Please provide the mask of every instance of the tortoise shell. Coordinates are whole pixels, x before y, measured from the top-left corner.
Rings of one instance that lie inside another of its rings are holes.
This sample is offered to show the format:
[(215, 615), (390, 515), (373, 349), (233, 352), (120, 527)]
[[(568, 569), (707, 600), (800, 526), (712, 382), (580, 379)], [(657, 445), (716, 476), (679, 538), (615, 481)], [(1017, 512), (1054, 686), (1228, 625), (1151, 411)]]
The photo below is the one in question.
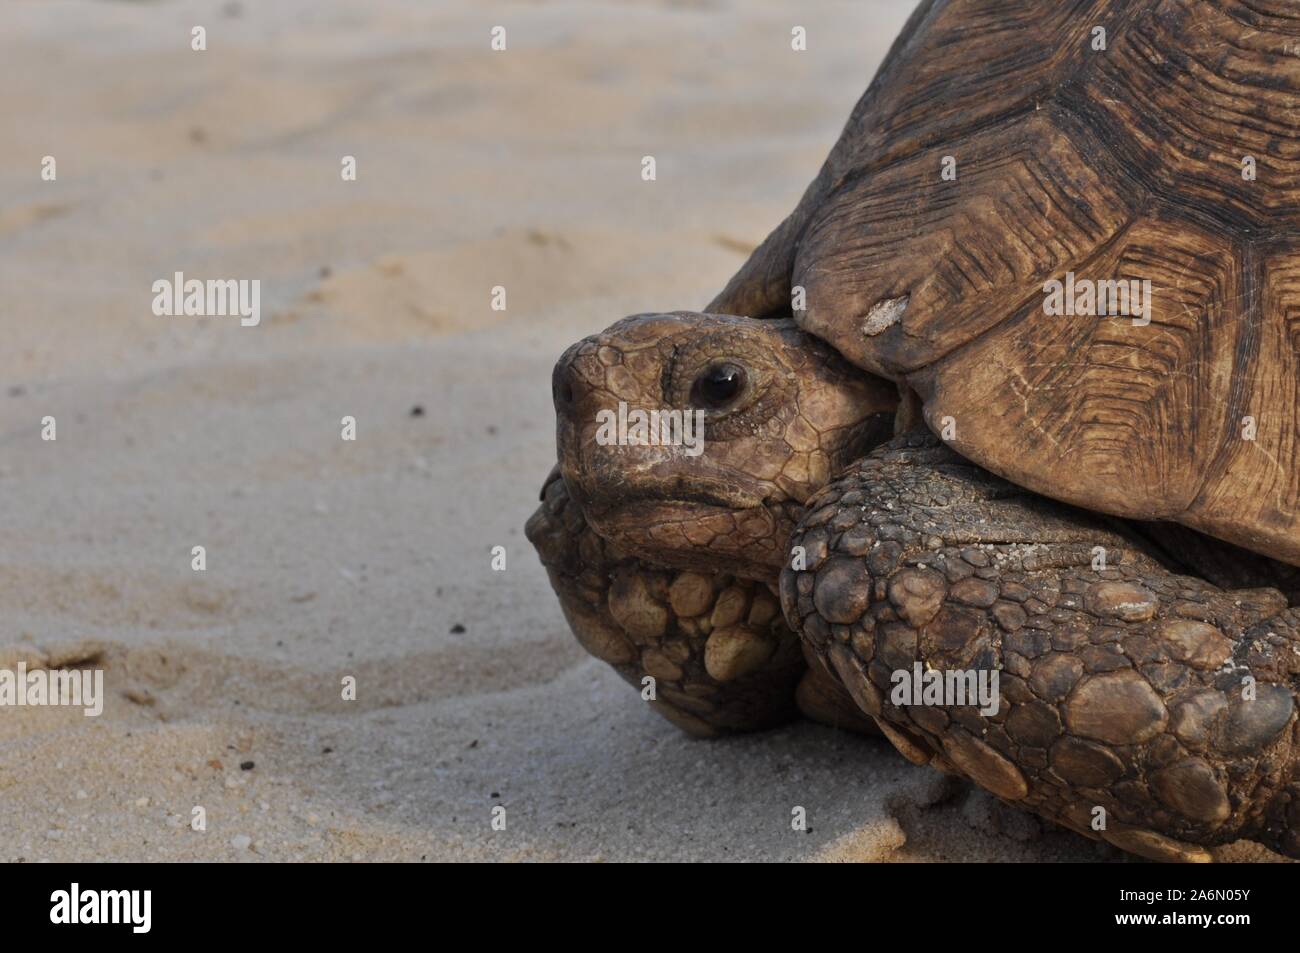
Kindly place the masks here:
[[(1174, 521), (1295, 565), (1300, 562), (1300, 5), (1288, 0), (927, 0), (915, 11), (796, 210), (761, 245), (708, 310), (758, 316), (789, 314), (860, 367), (909, 386), (921, 397), (927, 423), (962, 454), (1024, 488), (1116, 516)], [(1077, 289), (1116, 289), (1115, 281), (1150, 283), (1144, 314), (1100, 314)], [(1074, 314), (1050, 313), (1059, 286)]]

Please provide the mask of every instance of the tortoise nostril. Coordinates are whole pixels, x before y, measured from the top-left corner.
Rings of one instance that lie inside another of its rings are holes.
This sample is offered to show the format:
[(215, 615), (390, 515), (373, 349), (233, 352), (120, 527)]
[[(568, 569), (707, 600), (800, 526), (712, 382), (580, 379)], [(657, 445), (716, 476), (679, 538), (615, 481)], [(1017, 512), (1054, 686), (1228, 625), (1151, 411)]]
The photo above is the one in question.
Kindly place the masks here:
[(596, 357), (597, 347), (595, 338), (588, 338), (575, 344), (563, 353), (554, 366), (552, 377), (552, 396), (557, 413), (565, 417), (570, 417), (578, 411), (579, 405), (585, 404), (604, 378), (604, 367)]
[(562, 411), (573, 407), (573, 382), (563, 367), (556, 371), (554, 383), (551, 387), (551, 397), (555, 399), (555, 410)]
[(571, 410), (575, 402), (576, 396), (573, 380), (574, 370), (571, 357), (566, 354), (557, 364), (553, 373), (552, 382), (553, 400), (557, 411), (562, 412)]

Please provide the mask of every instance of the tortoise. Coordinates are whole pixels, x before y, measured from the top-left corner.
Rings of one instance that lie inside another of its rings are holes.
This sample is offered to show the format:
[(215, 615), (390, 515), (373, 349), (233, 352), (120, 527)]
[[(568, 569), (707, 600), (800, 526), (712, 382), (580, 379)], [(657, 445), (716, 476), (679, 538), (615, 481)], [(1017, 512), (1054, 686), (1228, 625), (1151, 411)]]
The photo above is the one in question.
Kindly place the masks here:
[[(760, 729), (802, 714), (849, 729), (883, 733), (906, 758), (970, 780), (1004, 801), (1084, 835), (1157, 860), (1208, 861), (1211, 847), (1244, 838), (1300, 858), (1300, 413), (1300, 12), (1288, 0), (1091, 0), (1047, 5), (1024, 0), (926, 0), (914, 11), (804, 197), (704, 311), (635, 315), (567, 349), (553, 372), (559, 462), (527, 527), (579, 642), (637, 686), (663, 715), (695, 736)], [(644, 426), (602, 441), (599, 422), (631, 407), (704, 412), (702, 453)], [(962, 695), (973, 674), (995, 685), (992, 705)]]

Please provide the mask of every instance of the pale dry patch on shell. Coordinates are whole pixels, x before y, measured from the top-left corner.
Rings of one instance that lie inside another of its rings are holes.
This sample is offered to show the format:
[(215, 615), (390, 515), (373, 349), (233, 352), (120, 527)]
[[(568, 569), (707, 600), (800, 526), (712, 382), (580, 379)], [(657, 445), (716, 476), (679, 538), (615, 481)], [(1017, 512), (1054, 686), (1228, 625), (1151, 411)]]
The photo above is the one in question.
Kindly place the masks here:
[(909, 303), (909, 296), (882, 300), (873, 306), (866, 315), (862, 325), (862, 331), (866, 336), (874, 337), (900, 321)]

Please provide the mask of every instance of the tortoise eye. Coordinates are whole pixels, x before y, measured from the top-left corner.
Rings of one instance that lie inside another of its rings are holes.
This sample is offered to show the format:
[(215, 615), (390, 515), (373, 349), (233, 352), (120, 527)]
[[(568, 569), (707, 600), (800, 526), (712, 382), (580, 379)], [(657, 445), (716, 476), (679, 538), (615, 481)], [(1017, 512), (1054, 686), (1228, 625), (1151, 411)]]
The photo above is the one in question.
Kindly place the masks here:
[(744, 392), (747, 381), (746, 370), (733, 362), (711, 364), (693, 383), (691, 391), (691, 400), (694, 405), (705, 408), (718, 410), (723, 409), (733, 402)]
[(662, 390), (667, 407), (694, 408), (704, 415), (708, 439), (722, 441), (759, 433), (781, 410), (792, 402), (796, 391), (792, 374), (767, 342), (737, 332), (735, 328), (724, 327), (716, 331), (673, 341), (662, 383)]

